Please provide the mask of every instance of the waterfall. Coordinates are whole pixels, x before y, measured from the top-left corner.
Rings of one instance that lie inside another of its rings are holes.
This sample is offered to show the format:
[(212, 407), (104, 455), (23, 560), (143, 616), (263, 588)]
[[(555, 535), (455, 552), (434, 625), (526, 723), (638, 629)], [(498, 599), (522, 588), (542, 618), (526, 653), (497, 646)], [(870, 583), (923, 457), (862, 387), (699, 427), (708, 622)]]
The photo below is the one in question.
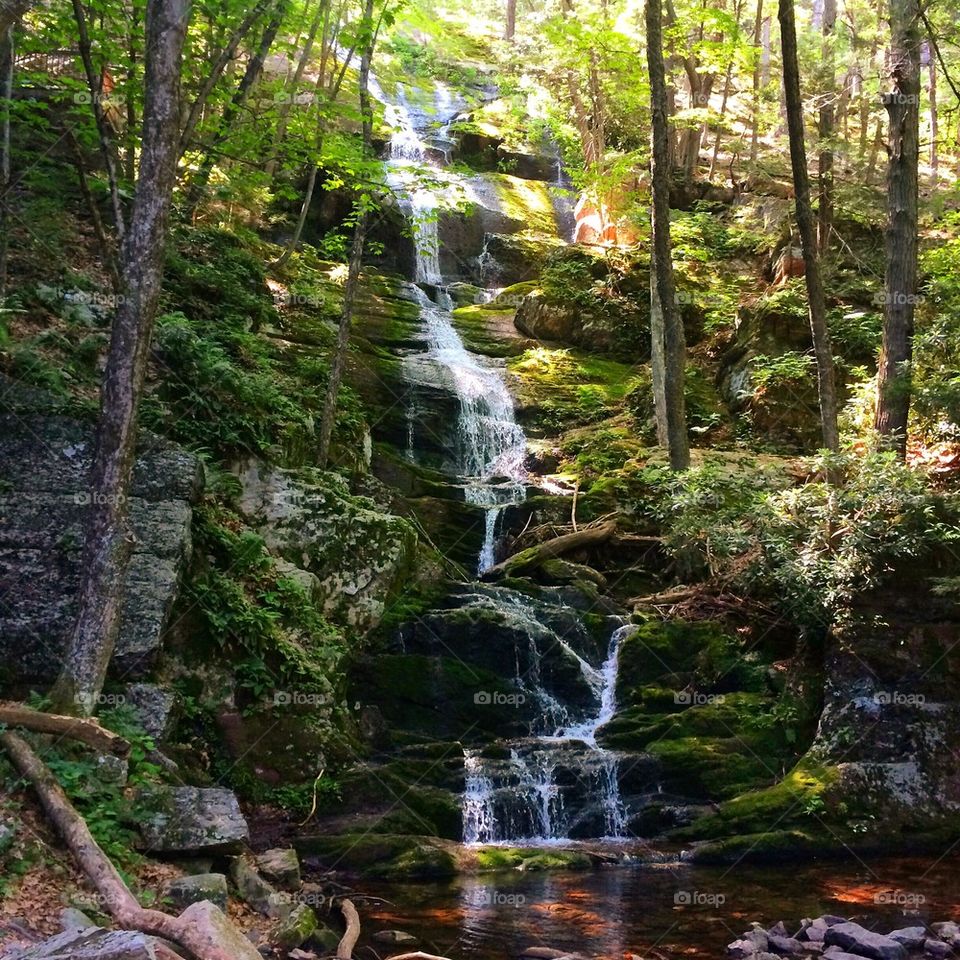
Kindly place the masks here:
[[(637, 628), (629, 624), (612, 632), (607, 657), (598, 671), (571, 650), (570, 654), (583, 664), (584, 675), (596, 695), (595, 713), (580, 723), (562, 725), (511, 745), (508, 759), (486, 759), (471, 751), (465, 753), (466, 787), (462, 801), (464, 841), (469, 844), (500, 843), (567, 843), (574, 827), (586, 835), (612, 840), (623, 839), (627, 834), (626, 810), (620, 795), (618, 761), (616, 754), (597, 745), (596, 735), (599, 728), (612, 719), (616, 708), (616, 681), (620, 643)], [(538, 685), (535, 665), (529, 683)]]
[[(411, 224), (416, 257), (415, 282), (429, 358), (446, 370), (445, 380), (455, 391), (459, 404), (451, 472), (463, 483), (465, 501), (484, 510), (484, 538), (476, 563), (481, 573), (493, 566), (499, 518), (507, 505), (522, 503), (526, 499), (525, 435), (515, 419), (513, 402), (505, 384), (502, 366), (468, 352), (452, 321), (452, 301), (446, 291), (440, 263), (438, 212), (443, 197), (425, 182), (423, 174), (432, 172), (435, 181), (438, 170), (429, 158), (423, 136), (428, 126), (441, 122), (441, 139), (449, 140), (448, 123), (459, 109), (445, 87), (437, 84), (436, 117), (414, 113), (400, 84), (393, 100), (388, 100), (376, 79), (371, 80), (371, 93), (385, 103), (387, 123), (393, 128), (387, 163), (387, 178)], [(415, 425), (408, 410), (408, 452), (414, 449)]]

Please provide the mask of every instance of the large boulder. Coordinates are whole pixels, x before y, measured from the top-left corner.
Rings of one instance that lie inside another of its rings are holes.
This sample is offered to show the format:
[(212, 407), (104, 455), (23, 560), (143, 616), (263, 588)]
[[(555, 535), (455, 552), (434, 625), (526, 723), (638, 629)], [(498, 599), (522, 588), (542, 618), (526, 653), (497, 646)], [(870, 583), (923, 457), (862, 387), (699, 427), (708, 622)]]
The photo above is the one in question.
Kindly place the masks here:
[(228, 891), (226, 875), (218, 873), (207, 873), (182, 876), (169, 881), (165, 889), (165, 897), (178, 911), (199, 901), (208, 900), (214, 903), (223, 910), (227, 909)]
[(308, 468), (295, 471), (275, 469), (255, 460), (243, 463), (237, 468), (242, 488), (238, 508), (274, 552), (318, 577), (315, 598), (331, 619), (365, 631), (378, 623), (388, 600), (398, 591), (412, 567), (416, 555), (417, 534), (405, 519), (386, 513), (369, 500), (351, 495), (345, 481), (338, 475)]
[[(0, 413), (0, 461), (4, 466), (4, 482), (0, 496), (0, 594), (6, 598), (0, 609), (0, 656), (5, 677), (12, 682), (46, 683), (55, 678), (76, 616), (85, 520), (93, 494), (88, 483), (94, 436), (92, 425), (36, 409), (45, 401), (3, 380), (5, 412)], [(160, 649), (179, 590), (181, 575), (192, 552), (191, 531), (192, 508), (202, 490), (202, 469), (196, 456), (145, 435), (139, 444), (128, 505), (134, 545), (122, 592), (119, 630), (111, 670), (129, 680), (146, 676)]]
[(139, 824), (143, 849), (160, 853), (202, 853), (238, 851), (249, 838), (249, 829), (234, 793), (226, 788), (205, 788), (186, 786), (152, 787), (141, 792), (140, 799), (142, 807), (147, 811)]
[(181, 915), (180, 919), (193, 927), (195, 935), (212, 946), (218, 947), (237, 960), (262, 960), (261, 954), (231, 921), (229, 917), (218, 907), (209, 901), (201, 901), (190, 906)]

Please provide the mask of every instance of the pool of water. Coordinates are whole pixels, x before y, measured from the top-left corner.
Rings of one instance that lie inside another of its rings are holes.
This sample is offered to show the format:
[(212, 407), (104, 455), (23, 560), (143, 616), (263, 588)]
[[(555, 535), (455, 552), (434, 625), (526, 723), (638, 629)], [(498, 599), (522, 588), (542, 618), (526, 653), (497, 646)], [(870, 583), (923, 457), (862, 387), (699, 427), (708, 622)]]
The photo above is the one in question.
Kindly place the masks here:
[(362, 885), (364, 890), (391, 902), (364, 910), (364, 940), (379, 929), (400, 929), (420, 937), (421, 949), (449, 957), (487, 959), (514, 956), (529, 946), (547, 946), (598, 958), (724, 956), (725, 945), (740, 935), (755, 920), (769, 926), (782, 918), (791, 929), (803, 917), (835, 912), (877, 929), (960, 918), (960, 851), (945, 856), (799, 864), (704, 867), (679, 864), (606, 867), (588, 872), (519, 873), (511, 872), (464, 877), (451, 884)]

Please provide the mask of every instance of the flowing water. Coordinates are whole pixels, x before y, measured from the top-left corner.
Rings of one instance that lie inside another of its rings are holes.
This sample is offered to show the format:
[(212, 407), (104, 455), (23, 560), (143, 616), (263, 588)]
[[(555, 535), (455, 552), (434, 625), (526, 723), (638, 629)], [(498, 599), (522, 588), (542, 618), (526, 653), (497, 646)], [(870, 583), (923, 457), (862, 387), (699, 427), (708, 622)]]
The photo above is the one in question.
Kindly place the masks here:
[(619, 842), (627, 837), (626, 808), (620, 793), (617, 755), (597, 745), (596, 735), (599, 728), (614, 716), (618, 654), (621, 642), (635, 627), (627, 625), (613, 632), (606, 660), (597, 670), (559, 638), (564, 654), (576, 660), (595, 699), (595, 707), (586, 717), (576, 720), (569, 709), (541, 686), (535, 670), (518, 682), (542, 708), (531, 737), (509, 743), (507, 756), (485, 757), (475, 749), (465, 753), (466, 785), (463, 797), (464, 842), (468, 844), (503, 844), (507, 843), (564, 844), (576, 838), (590, 837)]
[[(505, 384), (503, 367), (467, 351), (453, 323), (451, 299), (445, 289), (439, 256), (438, 217), (442, 204), (442, 190), (433, 184), (441, 181), (439, 166), (430, 157), (430, 143), (445, 157), (452, 148), (448, 123), (463, 106), (439, 83), (432, 111), (414, 110), (400, 86), (393, 100), (389, 100), (375, 79), (371, 85), (372, 93), (386, 104), (386, 121), (394, 130), (389, 147), (388, 180), (411, 223), (416, 255), (415, 282), (429, 357), (446, 371), (445, 381), (456, 391), (459, 407), (451, 471), (463, 485), (465, 501), (484, 510), (484, 538), (476, 563), (480, 574), (494, 565), (499, 519), (505, 506), (522, 503), (526, 497), (526, 472), (523, 465), (527, 440), (514, 415), (514, 404)], [(417, 426), (413, 413), (408, 411), (408, 455), (412, 460)]]
[[(371, 92), (386, 103), (386, 120), (393, 128), (388, 157), (388, 181), (411, 223), (416, 255), (415, 283), (428, 359), (441, 367), (458, 398), (458, 411), (451, 471), (463, 486), (465, 501), (484, 510), (484, 540), (476, 563), (479, 574), (494, 566), (499, 519), (505, 506), (522, 503), (526, 496), (526, 437), (515, 419), (513, 400), (507, 388), (502, 367), (467, 350), (453, 323), (451, 299), (445, 288), (439, 248), (438, 213), (442, 206), (442, 175), (427, 143), (440, 142), (442, 156), (450, 156), (449, 122), (460, 108), (439, 83), (432, 111), (413, 109), (401, 86), (391, 101), (374, 79)], [(574, 834), (618, 840), (626, 835), (626, 811), (619, 792), (617, 756), (597, 745), (596, 731), (613, 716), (618, 648), (626, 628), (614, 632), (604, 664), (594, 667), (561, 637), (555, 638), (565, 656), (576, 661), (594, 702), (586, 716), (546, 691), (538, 676), (538, 650), (531, 651), (531, 669), (516, 682), (541, 708), (529, 737), (509, 743), (505, 753), (493, 759), (469, 750), (465, 756), (466, 785), (462, 801), (464, 840), (467, 844), (517, 842), (564, 843)], [(415, 458), (417, 423), (412, 407), (408, 412), (407, 457)], [(513, 611), (532, 617), (531, 610)]]

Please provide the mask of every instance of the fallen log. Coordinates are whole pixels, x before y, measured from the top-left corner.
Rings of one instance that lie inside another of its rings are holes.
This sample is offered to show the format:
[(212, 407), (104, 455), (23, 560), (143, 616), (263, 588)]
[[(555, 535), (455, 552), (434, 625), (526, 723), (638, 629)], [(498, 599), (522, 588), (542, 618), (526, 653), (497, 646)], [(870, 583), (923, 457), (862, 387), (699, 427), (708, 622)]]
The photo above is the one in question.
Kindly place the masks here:
[(632, 598), (627, 601), (630, 605), (639, 606), (652, 606), (671, 605), (691, 598), (706, 591), (702, 588), (685, 588), (676, 588), (658, 593)]
[(578, 531), (556, 537), (517, 553), (491, 568), (483, 575), (482, 579), (489, 580), (533, 568), (548, 560), (579, 549), (600, 545), (608, 541), (614, 534), (617, 528), (616, 520), (609, 520), (599, 524), (581, 527)]
[(352, 954), (360, 934), (360, 924), (359, 915), (352, 901), (344, 898), (340, 903), (340, 907), (346, 921), (346, 930), (337, 947), (336, 956), (338, 960), (352, 960)]
[[(238, 931), (231, 929), (229, 920), (221, 914), (213, 919), (220, 929), (213, 929), (213, 923), (202, 922), (211, 911), (195, 909), (201, 907), (218, 909), (209, 903), (191, 905), (180, 917), (141, 907), (115, 867), (96, 842), (83, 818), (75, 809), (52, 773), (21, 736), (9, 730), (0, 734), (0, 743), (19, 772), (34, 788), (45, 811), (98, 895), (102, 909), (122, 928), (150, 934), (180, 945), (199, 960), (240, 960), (260, 956)], [(235, 934), (230, 944), (222, 946), (218, 934)], [(249, 951), (238, 953), (237, 946), (242, 942), (249, 946)]]
[(126, 757), (130, 751), (130, 743), (117, 734), (103, 727), (94, 719), (44, 713), (19, 704), (4, 702), (0, 704), (0, 724), (24, 729), (34, 732), (55, 735), (81, 741), (103, 753), (110, 753), (122, 758)]

